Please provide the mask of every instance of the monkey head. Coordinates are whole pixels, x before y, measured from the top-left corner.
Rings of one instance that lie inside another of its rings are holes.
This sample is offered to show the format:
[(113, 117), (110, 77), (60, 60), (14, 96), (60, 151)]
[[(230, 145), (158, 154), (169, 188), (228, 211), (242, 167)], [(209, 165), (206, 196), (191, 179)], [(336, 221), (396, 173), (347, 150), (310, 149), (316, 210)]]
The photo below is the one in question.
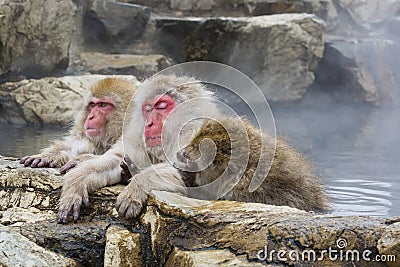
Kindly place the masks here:
[(123, 117), (126, 109), (133, 95), (136, 91), (135, 85), (125, 79), (117, 78), (107, 78), (100, 81), (92, 87), (84, 99), (84, 106), (80, 116), (82, 130), (88, 139), (96, 143), (113, 143), (117, 140), (110, 140), (113, 139), (118, 139), (122, 130)]
[(226, 129), (217, 121), (209, 119), (204, 124), (190, 144), (177, 153), (177, 158), (178, 162), (173, 165), (179, 170), (185, 182), (186, 186), (193, 186), (204, 185), (213, 181), (220, 177), (227, 167), (231, 156), (232, 141)]
[[(160, 147), (162, 140), (162, 132), (164, 129), (164, 122), (175, 108), (182, 103), (191, 99), (211, 97), (212, 93), (206, 90), (201, 83), (193, 78), (187, 77), (186, 76), (178, 77), (174, 75), (157, 75), (145, 82), (135, 98), (139, 102), (133, 104), (141, 107), (141, 119), (144, 120), (144, 124), (143, 135), (146, 147), (150, 149), (153, 148)], [(189, 112), (195, 113), (195, 111), (205, 109), (206, 107), (199, 106), (197, 107), (192, 107)]]

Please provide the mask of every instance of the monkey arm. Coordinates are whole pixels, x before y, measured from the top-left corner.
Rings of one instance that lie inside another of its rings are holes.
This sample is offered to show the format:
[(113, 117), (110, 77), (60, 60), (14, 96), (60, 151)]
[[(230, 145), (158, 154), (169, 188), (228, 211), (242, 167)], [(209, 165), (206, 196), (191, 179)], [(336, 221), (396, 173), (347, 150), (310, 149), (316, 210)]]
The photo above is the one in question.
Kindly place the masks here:
[(93, 150), (88, 141), (83, 139), (79, 139), (72, 136), (68, 136), (61, 140), (55, 141), (54, 144), (47, 148), (43, 149), (41, 153), (36, 155), (28, 156), (23, 157), (20, 161), (20, 163), (28, 167), (34, 167), (32, 168), (41, 167), (60, 167), (67, 163), (67, 162), (81, 154), (88, 153), (93, 153)]
[(119, 150), (112, 148), (103, 155), (83, 162), (68, 172), (64, 177), (64, 182), (60, 199), (59, 206), (58, 223), (67, 223), (69, 215), (72, 213), (75, 222), (79, 217), (80, 208), (83, 202), (85, 205), (89, 205), (89, 194), (108, 185), (117, 184), (121, 179), (121, 172), (120, 163), (123, 157)]
[(187, 190), (180, 174), (178, 170), (166, 163), (160, 163), (149, 167), (134, 175), (129, 184), (119, 195), (116, 202), (116, 208), (120, 216), (127, 219), (138, 216), (143, 206), (146, 201), (151, 190), (156, 190), (174, 192), (186, 194)]

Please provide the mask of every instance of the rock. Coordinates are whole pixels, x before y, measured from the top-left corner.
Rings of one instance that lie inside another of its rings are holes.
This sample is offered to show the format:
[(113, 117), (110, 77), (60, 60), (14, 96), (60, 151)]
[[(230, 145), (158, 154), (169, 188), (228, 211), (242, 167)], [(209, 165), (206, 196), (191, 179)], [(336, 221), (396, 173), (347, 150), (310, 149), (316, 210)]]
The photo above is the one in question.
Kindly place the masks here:
[(60, 266), (79, 266), (77, 262), (73, 260), (44, 249), (20, 234), (12, 230), (8, 227), (0, 226), (0, 254), (2, 255), (0, 258), (0, 266), (8, 267), (23, 266), (49, 266), (53, 267)]
[(106, 74), (118, 74), (133, 75), (140, 78), (149, 77), (167, 67), (170, 66), (170, 61), (165, 57), (161, 55), (144, 55), (122, 54), (106, 54), (93, 52), (95, 53), (81, 53), (79, 57), (80, 65), (74, 68), (91, 73)]
[(396, 72), (399, 60), (392, 57), (399, 52), (398, 46), (394, 41), (386, 39), (370, 39), (360, 40), (329, 37), (328, 35), (323, 58), (316, 71), (316, 79), (313, 87), (323, 91), (331, 93), (330, 98), (335, 99), (343, 103), (366, 103), (376, 105), (398, 103), (400, 87), (400, 81)]
[(20, 227), (16, 228), (21, 234), (37, 244), (49, 250), (54, 251), (68, 257), (72, 258), (78, 262), (83, 266), (103, 266), (105, 246), (106, 245), (105, 238), (106, 229), (110, 224), (112, 220), (102, 220), (94, 219), (90, 221), (81, 221), (78, 223), (72, 223), (65, 225), (57, 224), (55, 218), (52, 220), (29, 224), (25, 224)]
[(106, 243), (104, 261), (104, 266), (110, 266), (108, 267), (117, 266), (143, 266), (143, 259), (141, 254), (140, 235), (139, 233), (133, 233), (128, 230), (123, 228), (119, 226), (111, 226), (107, 229), (106, 236)]
[(199, 1), (191, 0), (126, 0), (122, 1), (151, 7), (156, 14), (173, 14), (177, 16), (217, 16), (233, 16), (237, 17), (246, 16), (253, 16), (277, 14), (288, 13), (310, 13), (315, 14), (324, 19), (328, 16), (330, 12), (335, 11), (334, 5), (331, 0), (304, 0), (300, 1), (280, 0), (239, 0), (235, 1), (215, 0), (203, 0)]
[(115, 201), (116, 197), (123, 188), (122, 185), (104, 188), (90, 196), (90, 206), (82, 206), (78, 223), (74, 224), (62, 225), (57, 224), (56, 219), (58, 208), (58, 202), (62, 184), (62, 178), (57, 169), (43, 168), (34, 169), (25, 167), (11, 158), (0, 157), (0, 223), (8, 226), (14, 230), (19, 232), (30, 240), (47, 249), (75, 259), (85, 266), (98, 266), (103, 265), (105, 244), (105, 232), (110, 223), (116, 220)]
[(150, 17), (150, 9), (144, 6), (135, 5), (124, 3), (120, 3), (116, 1), (98, 0), (93, 0), (85, 12), (83, 19), (83, 36), (87, 45), (99, 46), (100, 45), (112, 46), (119, 43), (128, 43), (137, 39), (141, 36)]
[(69, 47), (74, 28), (75, 10), (76, 12), (75, 4), (70, 0), (61, 0), (56, 2), (49, 0), (26, 0), (22, 1), (8, 0), (0, 1), (0, 78), (10, 74), (20, 74), (30, 78), (35, 77), (42, 77), (51, 73), (64, 70), (68, 67)]
[(387, 227), (387, 228), (380, 239), (379, 239), (377, 248), (378, 248), (380, 254), (383, 255), (387, 255), (387, 256), (391, 255), (391, 260), (389, 261), (388, 259), (388, 265), (393, 267), (398, 265), (394, 259), (400, 259), (400, 223), (398, 222), (394, 223)]
[[(9, 226), (5, 228), (0, 226), (0, 253), (5, 245), (8, 251), (11, 243), (18, 247), (20, 242), (2, 242), (4, 229), (22, 234), (27, 239), (46, 249), (74, 260), (84, 266), (179, 266), (183, 264), (190, 266), (257, 266), (261, 264), (270, 264), (274, 266), (300, 265), (309, 266), (319, 256), (317, 263), (323, 266), (342, 266), (356, 262), (358, 266), (386, 266), (385, 263), (373, 261), (377, 256), (392, 255), (399, 256), (398, 232), (399, 228), (398, 218), (386, 220), (384, 218), (360, 216), (341, 216), (318, 214), (303, 211), (288, 207), (229, 201), (209, 201), (193, 199), (169, 192), (153, 191), (139, 220), (122, 221), (117, 217), (114, 205), (116, 197), (124, 187), (120, 185), (104, 188), (90, 195), (91, 207), (82, 206), (79, 222), (62, 225), (56, 223), (57, 202), (62, 179), (54, 169), (33, 169), (23, 167), (12, 159), (2, 157), (0, 161), (0, 224)], [(21, 259), (16, 256), (35, 257), (36, 252), (31, 250), (32, 245), (21, 247), (21, 252), (12, 255), (12, 262), (6, 262), (5, 266), (12, 266)], [(330, 260), (328, 253), (321, 252), (335, 250), (334, 255), (358, 252), (359, 259)], [(287, 253), (298, 256), (289, 258)], [(285, 255), (276, 254), (280, 251), (284, 251)], [(42, 253), (42, 257), (47, 258), (47, 253)], [(278, 258), (287, 255), (284, 260)]]
[(25, 208), (13, 207), (7, 209), (4, 211), (0, 211), (0, 224), (10, 226), (20, 226), (26, 223), (34, 223), (48, 220), (52, 220), (56, 217), (56, 213), (53, 210), (43, 211), (33, 207)]
[[(361, 253), (365, 250), (371, 250), (370, 257), (378, 255), (377, 247), (377, 241), (387, 227), (384, 219), (371, 217), (343, 217), (313, 214), (287, 207), (282, 207), (253, 203), (243, 203), (228, 201), (207, 201), (190, 199), (171, 193), (153, 191), (148, 202), (147, 208), (141, 219), (142, 224), (147, 227), (148, 237), (151, 241), (152, 260), (160, 265), (176, 260), (176, 253), (180, 254), (179, 258), (185, 257), (192, 258), (184, 252), (174, 252), (169, 259), (165, 252), (178, 248), (183, 251), (204, 251), (208, 249), (221, 250), (228, 249), (237, 256), (246, 256), (247, 260), (260, 263), (266, 247), (268, 251), (283, 249), (288, 252), (301, 254), (304, 250), (312, 250), (319, 251), (331, 249), (338, 249), (338, 244), (347, 250), (357, 250)], [(310, 263), (305, 259), (279, 261), (276, 254), (266, 263), (277, 264), (284, 263), (298, 265)], [(321, 266), (342, 266), (346, 264), (345, 260), (339, 263), (331, 261), (327, 257), (322, 260)], [(360, 258), (357, 266), (371, 266), (370, 263)], [(227, 257), (227, 262), (233, 258)], [(374, 266), (384, 266), (379, 263)], [(345, 246), (341, 243), (345, 241)]]
[(389, 20), (399, 15), (400, 7), (399, 1), (395, 0), (380, 1), (378, 0), (359, 0), (355, 1), (345, 0), (336, 0), (337, 5), (341, 7), (351, 18), (357, 25), (369, 31), (375, 28), (375, 24), (383, 20)]
[(165, 266), (167, 267), (184, 266), (190, 267), (205, 266), (210, 266), (214, 267), (221, 266), (227, 267), (232, 266), (251, 266), (260, 267), (265, 266), (261, 263), (256, 263), (247, 261), (246, 257), (242, 255), (241, 256), (237, 256), (227, 250), (212, 250), (190, 251), (183, 251), (179, 249), (175, 248), (172, 252)]
[[(58, 200), (62, 185), (62, 177), (59, 173), (59, 169), (45, 168), (34, 168), (26, 167), (11, 158), (4, 158), (0, 156), (0, 211), (7, 211), (2, 213), (3, 217), (0, 221), (4, 221), (8, 224), (18, 222), (17, 217), (13, 217), (11, 221), (7, 219), (7, 213), (12, 213), (16, 212), (20, 214), (21, 209), (28, 209), (29, 213), (35, 213), (39, 210), (45, 213), (41, 216), (48, 217), (44, 214), (53, 215), (48, 211), (57, 211)], [(82, 207), (81, 213), (83, 218), (89, 220), (94, 217), (100, 218), (113, 216), (114, 208), (114, 202), (116, 197), (123, 188), (122, 184), (111, 187), (107, 187), (100, 190), (95, 194), (90, 197), (91, 207)], [(38, 222), (33, 218), (26, 220), (21, 215), (17, 215), (24, 219), (21, 221)]]
[(241, 70), (256, 82), (264, 93), (268, 100), (275, 101), (291, 101), (300, 99), (314, 80), (314, 71), (323, 53), (323, 33), (324, 23), (314, 15), (302, 14), (281, 14), (283, 15), (262, 16), (250, 18), (158, 18), (156, 24), (158, 28), (157, 40), (162, 53), (170, 57), (177, 62), (196, 60), (209, 60), (224, 63)]
[[(71, 122), (82, 105), (81, 102), (82, 97), (88, 89), (98, 81), (110, 76), (98, 75), (83, 75), (81, 76), (66, 76), (59, 78), (45, 78), (37, 80), (25, 80), (13, 83), (9, 82), (0, 85), (0, 122), (15, 123), (50, 124), (66, 125)], [(124, 76), (118, 76), (132, 81), (137, 83), (137, 79), (133, 76), (128, 75)]]

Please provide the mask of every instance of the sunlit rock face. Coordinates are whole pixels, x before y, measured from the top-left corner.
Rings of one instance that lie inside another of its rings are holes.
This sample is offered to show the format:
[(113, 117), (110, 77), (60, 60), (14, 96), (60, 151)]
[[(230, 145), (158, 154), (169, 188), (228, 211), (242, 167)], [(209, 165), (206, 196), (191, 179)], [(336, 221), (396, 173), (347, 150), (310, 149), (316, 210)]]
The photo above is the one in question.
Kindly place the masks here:
[[(345, 251), (368, 251), (368, 258), (385, 255), (400, 256), (398, 250), (399, 242), (398, 219), (389, 219), (361, 216), (348, 216), (344, 217), (311, 213), (288, 207), (229, 201), (208, 201), (189, 198), (173, 193), (157, 191), (152, 192), (145, 208), (139, 218), (128, 221), (119, 219), (114, 208), (116, 196), (124, 189), (122, 185), (103, 188), (90, 196), (91, 207), (82, 206), (79, 222), (62, 225), (56, 223), (57, 204), (62, 184), (62, 178), (57, 169), (37, 169), (25, 168), (14, 159), (1, 157), (0, 162), (0, 236), (7, 238), (6, 244), (0, 242), (0, 252), (9, 256), (0, 258), (0, 263), (6, 266), (15, 266), (26, 260), (32, 260), (42, 266), (74, 266), (78, 263), (87, 266), (139, 266), (158, 265), (175, 266), (184, 263), (188, 266), (206, 266), (222, 264), (229, 266), (261, 266), (266, 263), (277, 264), (301, 264), (305, 266), (316, 264), (301, 256), (303, 251), (315, 251), (319, 257), (321, 251), (331, 249), (339, 251), (340, 247)], [(321, 266), (341, 266), (348, 264), (353, 260), (333, 261), (327, 257), (318, 259)], [(276, 254), (266, 254), (272, 251), (284, 250), (292, 255), (300, 255), (299, 258), (278, 259)], [(357, 266), (371, 266), (367, 259), (361, 258)]]

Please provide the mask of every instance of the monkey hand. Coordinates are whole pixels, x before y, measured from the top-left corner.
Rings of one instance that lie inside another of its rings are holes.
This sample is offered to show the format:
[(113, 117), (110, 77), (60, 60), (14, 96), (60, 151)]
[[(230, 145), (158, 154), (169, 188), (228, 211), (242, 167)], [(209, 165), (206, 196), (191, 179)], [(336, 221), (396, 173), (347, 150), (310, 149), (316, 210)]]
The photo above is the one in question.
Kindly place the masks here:
[(70, 179), (66, 179), (63, 186), (63, 190), (60, 199), (59, 206), (59, 210), (57, 222), (63, 224), (68, 223), (68, 217), (72, 212), (73, 219), (75, 223), (78, 220), (81, 206), (83, 201), (84, 205), (89, 205), (89, 200), (87, 186), (82, 177), (78, 177), (80, 180), (72, 178)]
[(129, 156), (125, 154), (123, 163), (122, 161), (120, 165), (121, 169), (122, 167), (121, 176), (121, 183), (125, 185), (129, 184), (129, 181), (131, 177), (139, 172), (139, 168), (135, 165), (129, 157)]
[(61, 174), (65, 174), (69, 171), (75, 167), (76, 167), (77, 163), (76, 161), (70, 161), (68, 162), (60, 168), (60, 172)]
[(33, 156), (27, 156), (23, 157), (20, 161), (21, 164), (24, 164), (25, 167), (39, 168), (46, 167), (54, 168), (58, 166), (57, 165), (54, 160), (49, 159), (40, 155), (35, 155)]
[(119, 216), (126, 219), (135, 218), (139, 215), (148, 197), (148, 195), (141, 189), (139, 185), (137, 185), (136, 181), (131, 181), (119, 195), (116, 202), (116, 208), (118, 212)]

